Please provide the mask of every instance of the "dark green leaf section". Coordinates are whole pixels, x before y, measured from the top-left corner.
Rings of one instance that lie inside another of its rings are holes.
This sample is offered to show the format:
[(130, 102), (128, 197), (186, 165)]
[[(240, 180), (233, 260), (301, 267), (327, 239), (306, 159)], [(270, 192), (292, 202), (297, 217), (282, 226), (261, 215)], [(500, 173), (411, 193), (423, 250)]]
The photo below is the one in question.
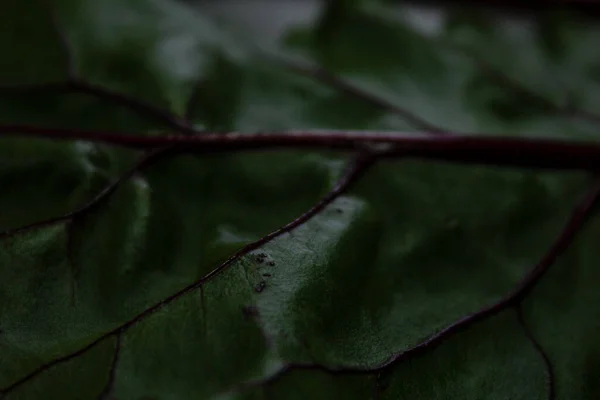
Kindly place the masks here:
[(309, 396), (316, 399), (323, 400), (331, 398), (368, 398), (373, 392), (374, 378), (367, 376), (360, 377), (354, 376), (338, 376), (318, 371), (294, 371), (287, 376), (267, 387), (265, 391), (268, 398), (281, 398), (283, 397), (300, 400)]
[(249, 389), (233, 393), (229, 393), (216, 397), (220, 400), (259, 400), (277, 398), (283, 398), (295, 400), (300, 400), (308, 397), (320, 400), (335, 398), (359, 398), (368, 399), (374, 394), (375, 377), (368, 375), (358, 376), (338, 374), (315, 370), (295, 370), (274, 381), (256, 388)]
[[(600, 60), (597, 51), (593, 50), (600, 39), (600, 30), (596, 23), (580, 15), (552, 9), (534, 21), (502, 20), (488, 13), (476, 12), (469, 18), (464, 17), (464, 10), (458, 10), (449, 14), (445, 28), (441, 33), (443, 38), (467, 51), (480, 65), (490, 65), (518, 86), (525, 88), (537, 96), (526, 96), (532, 106), (545, 108), (547, 112), (557, 108), (562, 109), (564, 114), (580, 114), (581, 111), (598, 114), (596, 105), (600, 95), (600, 83), (595, 71)], [(513, 87), (513, 92), (521, 91)]]
[(34, 381), (29, 384), (18, 389), (6, 398), (13, 400), (45, 398), (57, 398), (71, 400), (99, 398), (105, 390), (105, 382), (110, 374), (110, 367), (112, 363), (116, 340), (111, 338), (103, 341), (97, 346), (89, 351), (64, 363), (57, 367), (47, 371), (40, 379)]
[[(598, 86), (592, 72), (599, 61), (597, 53), (587, 48), (597, 41), (597, 27), (572, 23), (573, 19), (545, 16), (538, 21), (526, 21), (503, 19), (476, 10), (440, 11), (435, 29), (424, 29), (424, 16), (405, 8), (403, 13), (366, 2), (369, 6), (346, 8), (333, 5), (325, 8), (312, 29), (299, 28), (289, 34), (285, 43), (287, 47), (307, 57), (336, 75), (342, 76), (383, 97), (437, 126), (456, 131), (506, 135), (533, 135), (595, 138), (595, 127), (572, 120), (570, 116), (588, 112), (593, 113)], [(540, 42), (542, 25), (567, 42), (564, 55), (558, 60), (547, 55)], [(373, 24), (377, 27), (372, 29), (356, 29)]]
[(524, 313), (541, 345), (545, 348), (553, 364), (556, 381), (557, 398), (563, 399), (594, 398), (600, 390), (596, 377), (598, 372), (598, 346), (595, 338), (600, 334), (599, 313), (597, 305), (600, 300), (600, 295), (595, 285), (598, 275), (597, 261), (599, 256), (597, 238), (600, 231), (600, 225), (597, 220), (590, 224), (578, 242), (578, 246), (574, 247), (562, 257), (556, 267), (524, 303)]
[[(254, 288), (249, 286), (243, 269), (237, 269), (228, 275), (228, 280), (223, 279), (168, 306), (128, 331), (123, 339), (114, 390), (116, 398), (135, 398), (141, 396), (152, 398), (190, 398), (207, 398), (219, 391), (234, 385), (238, 382), (258, 377), (273, 370), (272, 362), (266, 352), (267, 342), (255, 320), (244, 315), (243, 305), (249, 301)], [(173, 382), (180, 382), (176, 387)]]
[[(102, 169), (101, 164), (94, 164), (93, 159), (101, 160), (102, 156), (96, 147), (84, 143), (62, 144), (50, 144), (46, 142), (36, 141), (4, 139), (0, 150), (0, 182), (3, 192), (12, 194), (0, 197), (0, 208), (11, 211), (0, 214), (0, 229), (16, 228), (26, 224), (60, 215), (72, 210), (108, 183), (108, 171)], [(35, 185), (23, 185), (24, 182), (35, 182)]]
[(548, 386), (543, 359), (535, 350), (519, 325), (515, 310), (510, 310), (450, 340), (441, 347), (420, 358), (408, 361), (397, 366), (391, 375), (386, 377), (386, 383), (382, 392), (381, 399), (413, 399), (417, 398), (438, 399), (454, 398), (469, 399), (537, 399), (542, 400), (548, 398)]
[[(245, 66), (241, 100), (244, 107), (239, 109), (235, 128), (247, 130), (310, 129), (317, 127), (348, 129), (379, 129), (391, 126), (402, 128), (409, 126), (403, 121), (391, 123), (387, 119), (391, 116), (384, 110), (360, 99), (354, 98), (280, 66), (258, 59), (251, 59)], [(225, 83), (230, 77), (222, 76), (220, 82)]]
[[(2, 324), (4, 335), (10, 334), (12, 345), (25, 346), (28, 335), (43, 337), (50, 341), (47, 348), (36, 350), (38, 359), (52, 359), (54, 340), (69, 348), (73, 343), (72, 334), (84, 341), (111, 327), (124, 322), (146, 308), (208, 272), (241, 246), (264, 235), (307, 209), (329, 185), (329, 167), (313, 157), (298, 156), (298, 163), (291, 163), (289, 154), (284, 168), (268, 168), (278, 157), (250, 155), (241, 157), (226, 157), (200, 160), (190, 157), (158, 164), (144, 176), (138, 176), (128, 181), (99, 209), (74, 220), (68, 225), (38, 230), (5, 240), (6, 251), (2, 265), (2, 275), (16, 278), (3, 280)], [(13, 307), (29, 290), (35, 290), (40, 299), (19, 312)], [(18, 359), (5, 355), (3, 363), (19, 376)], [(302, 175), (303, 187), (286, 187), (286, 182)], [(48, 293), (35, 289), (40, 283), (49, 284)], [(55, 308), (40, 307), (40, 303), (50, 307), (49, 300), (58, 301)], [(182, 181), (172, 179), (173, 174), (178, 174)], [(36, 270), (36, 261), (45, 267)], [(291, 197), (290, 201), (284, 201), (283, 194)], [(35, 244), (38, 251), (27, 248)], [(64, 329), (71, 333), (66, 338)]]
[[(302, 215), (336, 185), (351, 157), (324, 152), (274, 151), (243, 154), (169, 154), (121, 181), (115, 191), (95, 207), (56, 222), (0, 238), (0, 388), (7, 399), (74, 398), (157, 399), (293, 399), (300, 398), (395, 399), (548, 398), (553, 383), (558, 399), (589, 399), (597, 394), (598, 322), (597, 220), (593, 222), (523, 303), (523, 322), (513, 307), (446, 340), (439, 347), (382, 368), (393, 356), (408, 350), (460, 318), (501, 299), (536, 264), (555, 240), (590, 179), (578, 174), (540, 173), (400, 160), (377, 162), (355, 185), (301, 225), (244, 254), (206, 281), (208, 274), (238, 250)], [(157, 122), (152, 107), (191, 118), (193, 125), (213, 130), (340, 129), (423, 129), (392, 111), (266, 58), (236, 41), (202, 14), (173, 1), (59, 1), (53, 10), (9, 1), (6, 11), (15, 18), (1, 28), (0, 48), (14, 56), (0, 62), (0, 123), (112, 130), (140, 134), (163, 134), (166, 125)], [(437, 30), (426, 34), (400, 14), (366, 1), (327, 3), (310, 29), (294, 29), (280, 42), (283, 55), (298, 56), (430, 123), (450, 130), (490, 134), (559, 136), (578, 139), (598, 132), (558, 107), (568, 98), (589, 112), (596, 95), (598, 58), (589, 50), (597, 28), (583, 28), (552, 14), (528, 30), (517, 24), (500, 25), (491, 17), (447, 12)], [(84, 204), (136, 163), (141, 154), (98, 145), (4, 138), (0, 139), (0, 232), (66, 214)], [(67, 64), (77, 78), (108, 91), (39, 90), (31, 84), (67, 82)], [(507, 74), (517, 85), (499, 78), (487, 64)]]
[(55, 21), (58, 16), (52, 9), (49, 3), (42, 0), (33, 0), (26, 5), (18, 0), (8, 0), (3, 2), (2, 21), (0, 28), (0, 52), (2, 56), (0, 62), (0, 69), (2, 73), (0, 84), (5, 85), (40, 83), (45, 83), (66, 78), (68, 67), (67, 54), (61, 44), (61, 40), (55, 26)]
[[(499, 173), (493, 171), (406, 163), (402, 165), (380, 165), (361, 181), (353, 196), (340, 198), (324, 212), (290, 234), (264, 246), (264, 251), (275, 265), (272, 269), (257, 261), (256, 268), (268, 268), (265, 291), (257, 295), (260, 314), (266, 330), (276, 337), (285, 358), (295, 362), (323, 364), (331, 368), (373, 369), (387, 361), (393, 353), (408, 349), (459, 318), (495, 301), (514, 286), (545, 252), (565, 221), (566, 211), (573, 206), (572, 193), (582, 192), (575, 180), (558, 180), (554, 177)], [(551, 194), (551, 187), (561, 183), (567, 192)], [(470, 201), (473, 196), (477, 199), (477, 207)], [(509, 325), (505, 334), (513, 332)]]
[(189, 10), (173, 2), (157, 1), (146, 2), (137, 0), (125, 2), (113, 0), (99, 2), (63, 0), (59, 7), (62, 18), (64, 34), (69, 41), (76, 73), (91, 82), (135, 96), (179, 114), (183, 113), (193, 83), (204, 74), (207, 60), (202, 56), (215, 46), (224, 46), (228, 41), (214, 26)]

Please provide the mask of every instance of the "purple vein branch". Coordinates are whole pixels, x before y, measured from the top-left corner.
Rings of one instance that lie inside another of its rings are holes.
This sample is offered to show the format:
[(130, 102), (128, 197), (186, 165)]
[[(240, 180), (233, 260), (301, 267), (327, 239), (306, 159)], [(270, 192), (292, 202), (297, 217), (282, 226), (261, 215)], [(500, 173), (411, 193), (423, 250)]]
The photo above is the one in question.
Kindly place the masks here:
[(560, 234), (558, 238), (534, 268), (530, 270), (514, 289), (496, 303), (489, 305), (470, 315), (465, 316), (419, 344), (405, 351), (395, 354), (379, 368), (384, 368), (424, 350), (437, 346), (444, 340), (475, 323), (497, 314), (513, 306), (519, 305), (546, 273), (559, 256), (567, 250), (578, 233), (591, 216), (600, 196), (600, 180), (598, 178), (591, 189), (575, 208), (568, 222)]
[(104, 389), (99, 396), (98, 399), (101, 400), (109, 399), (109, 396), (111, 396), (116, 378), (116, 371), (118, 366), (122, 344), (122, 332), (119, 332), (114, 335), (116, 336), (113, 360), (112, 360), (108, 376), (107, 382)]
[(94, 340), (78, 350), (42, 365), (33, 371), (9, 385), (0, 389), (0, 397), (9, 393), (53, 367), (68, 361), (83, 354), (111, 336), (124, 334), (127, 329), (133, 326), (172, 302), (191, 292), (199, 289), (206, 283), (224, 272), (243, 256), (276, 238), (298, 227), (316, 215), (352, 186), (376, 160), (371, 154), (363, 152), (348, 166), (345, 173), (332, 190), (325, 195), (318, 203), (290, 223), (247, 245), (238, 251), (219, 266), (205, 275), (200, 279), (187, 286), (163, 300), (148, 308), (124, 323)]
[(39, 138), (50, 140), (82, 140), (138, 149), (148, 149), (173, 145), (183, 151), (221, 152), (249, 150), (288, 149), (308, 148), (347, 151), (356, 151), (370, 148), (380, 156), (439, 160), (459, 163), (517, 167), (548, 168), (559, 170), (580, 170), (595, 171), (600, 168), (600, 143), (536, 138), (465, 135), (439, 135), (396, 132), (314, 130), (309, 131), (265, 132), (243, 134), (234, 132), (219, 134), (209, 133), (194, 136), (178, 135), (143, 136), (110, 132), (67, 130), (18, 125), (0, 126), (0, 138), (12, 136)]
[(113, 193), (125, 182), (131, 177), (143, 169), (148, 167), (153, 164), (161, 157), (167, 155), (172, 148), (171, 145), (153, 150), (141, 156), (139, 159), (131, 168), (108, 185), (94, 197), (89, 201), (77, 209), (63, 215), (39, 221), (34, 222), (28, 225), (0, 232), (0, 240), (34, 229), (38, 229), (61, 223), (66, 223), (71, 221), (92, 211), (98, 207), (104, 202), (108, 200)]
[(93, 84), (80, 79), (72, 79), (66, 82), (46, 83), (27, 85), (4, 85), (0, 86), (0, 95), (29, 94), (33, 95), (43, 93), (70, 94), (81, 94), (97, 98), (115, 103), (127, 108), (138, 114), (179, 132), (189, 134), (196, 133), (196, 131), (186, 120), (153, 105), (122, 93)]
[(598, 124), (600, 121), (600, 116), (588, 111), (577, 108), (569, 104), (558, 104), (513, 78), (471, 50), (464, 46), (458, 45), (442, 39), (442, 43), (457, 50), (468, 57), (485, 73), (499, 83), (519, 93), (523, 96), (543, 106), (548, 110), (556, 114), (576, 118)]
[(548, 355), (542, 346), (535, 337), (527, 323), (526, 323), (521, 305), (520, 304), (516, 307), (518, 320), (524, 331), (528, 339), (534, 348), (539, 354), (543, 361), (546, 372), (548, 394), (547, 399), (550, 400), (555, 400), (555, 381), (554, 370), (550, 359)]
[(61, 27), (60, 18), (53, 8), (52, 2), (46, 0), (43, 4), (47, 7), (59, 42), (63, 50), (66, 59), (67, 81), (63, 82), (17, 85), (0, 85), (0, 95), (12, 95), (20, 93), (31, 94), (47, 93), (68, 94), (82, 94), (117, 103), (155, 121), (180, 132), (188, 134), (195, 133), (194, 129), (186, 120), (134, 97), (96, 85), (78, 77), (74, 61), (72, 45), (69, 37)]
[(286, 60), (273, 57), (270, 56), (271, 60), (284, 66), (290, 70), (305, 76), (309, 77), (314, 80), (325, 84), (341, 92), (364, 101), (398, 116), (416, 128), (428, 131), (432, 133), (437, 133), (442, 134), (448, 132), (442, 128), (430, 123), (409, 111), (391, 102), (360, 88), (356, 85), (329, 72), (322, 68), (307, 65), (303, 65)]

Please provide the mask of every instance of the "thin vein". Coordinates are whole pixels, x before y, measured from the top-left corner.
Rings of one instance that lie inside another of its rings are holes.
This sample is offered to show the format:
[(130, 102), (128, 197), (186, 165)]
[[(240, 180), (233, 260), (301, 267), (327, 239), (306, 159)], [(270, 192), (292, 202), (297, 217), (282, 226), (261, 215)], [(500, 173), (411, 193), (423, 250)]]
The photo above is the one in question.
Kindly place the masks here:
[(112, 194), (125, 182), (135, 174), (155, 163), (161, 157), (166, 155), (173, 149), (170, 145), (149, 152), (145, 154), (128, 170), (99, 192), (96, 196), (86, 203), (75, 210), (59, 216), (35, 222), (18, 228), (10, 229), (0, 232), (0, 240), (33, 230), (47, 227), (62, 223), (66, 223), (70, 222), (76, 218), (82, 216), (91, 212), (109, 199)]
[(449, 132), (425, 120), (410, 111), (372, 93), (360, 88), (356, 85), (327, 71), (323, 68), (296, 63), (291, 61), (273, 57), (269, 57), (275, 62), (284, 66), (290, 70), (325, 84), (339, 91), (373, 105), (381, 109), (396, 115), (402, 118), (408, 123), (416, 128), (429, 131), (431, 133), (444, 134)]
[(148, 116), (161, 123), (185, 134), (193, 134), (198, 133), (186, 120), (164, 110), (151, 104), (115, 91), (85, 81), (79, 80), (69, 84), (72, 89), (80, 93), (101, 98), (121, 104), (141, 114)]
[(477, 67), (493, 79), (495, 79), (501, 84), (510, 88), (524, 97), (539, 104), (555, 114), (572, 117), (591, 122), (596, 124), (600, 124), (600, 116), (586, 110), (581, 109), (569, 104), (559, 104), (551, 100), (520, 82), (501, 70), (497, 68), (491, 63), (465, 47), (450, 42), (442, 39), (442, 43), (457, 50), (471, 59)]
[(120, 105), (131, 110), (139, 115), (143, 116), (183, 134), (194, 134), (199, 132), (192, 127), (191, 124), (184, 119), (146, 102), (119, 92), (79, 79), (73, 79), (66, 82), (47, 83), (23, 85), (4, 85), (0, 86), (0, 95), (28, 94), (33, 95), (45, 93), (68, 94), (81, 94), (112, 102)]
[(183, 134), (191, 134), (198, 133), (188, 121), (151, 104), (119, 92), (88, 82), (77, 74), (72, 46), (68, 36), (61, 26), (58, 15), (52, 7), (51, 0), (45, 0), (44, 4), (49, 8), (49, 12), (56, 35), (65, 55), (67, 67), (67, 82), (15, 85), (0, 85), (0, 95), (13, 95), (17, 93), (33, 94), (46, 93), (69, 94), (82, 94), (119, 104), (139, 114), (152, 119)]
[(114, 355), (110, 367), (108, 379), (104, 389), (97, 399), (102, 400), (108, 399), (111, 394), (113, 390), (116, 377), (116, 372), (118, 365), (119, 360), (122, 346), (122, 338), (123, 332), (119, 330), (116, 334)]
[(383, 393), (387, 388), (388, 387), (388, 383), (382, 380), (387, 378), (387, 376), (384, 371), (378, 371), (375, 375), (374, 383), (373, 396), (373, 400), (379, 400), (381, 397)]
[(238, 251), (222, 264), (208, 273), (198, 280), (143, 311), (131, 319), (94, 340), (78, 350), (42, 365), (26, 375), (0, 390), (0, 395), (5, 395), (57, 365), (61, 364), (85, 353), (107, 338), (113, 335), (124, 334), (127, 329), (133, 326), (172, 302), (191, 292), (196, 290), (225, 271), (243, 256), (282, 235), (298, 227), (316, 215), (355, 184), (366, 171), (376, 160), (370, 153), (362, 152), (348, 166), (344, 174), (331, 191), (326, 194), (319, 202), (297, 218), (289, 223), (254, 242), (247, 245)]
[(528, 339), (543, 360), (547, 382), (547, 387), (548, 391), (547, 398), (549, 400), (555, 400), (555, 381), (554, 368), (548, 355), (540, 343), (535, 337), (525, 320), (520, 303), (516, 308), (519, 323), (522, 327)]
[(497, 302), (481, 309), (473, 314), (465, 316), (419, 344), (409, 349), (394, 355), (379, 368), (384, 368), (423, 351), (434, 347), (459, 331), (463, 330), (475, 323), (485, 319), (520, 303), (540, 281), (558, 257), (568, 249), (577, 234), (592, 215), (600, 194), (600, 179), (597, 179), (589, 191), (575, 208), (568, 222), (561, 232), (558, 238), (537, 264), (525, 276), (512, 291)]

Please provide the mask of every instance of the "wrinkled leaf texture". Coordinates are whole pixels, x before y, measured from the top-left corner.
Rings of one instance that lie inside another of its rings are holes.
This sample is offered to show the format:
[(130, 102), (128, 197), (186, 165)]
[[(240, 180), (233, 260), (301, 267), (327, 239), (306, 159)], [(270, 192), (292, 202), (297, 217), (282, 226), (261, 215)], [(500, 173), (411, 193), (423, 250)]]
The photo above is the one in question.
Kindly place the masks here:
[[(355, 160), (352, 154), (297, 150), (163, 156), (129, 177), (104, 201), (88, 211), (0, 238), (0, 384), (2, 399), (485, 399), (594, 399), (600, 394), (600, 268), (600, 220), (592, 219), (523, 301), (449, 336), (438, 345), (385, 366), (392, 356), (410, 349), (461, 318), (495, 302), (511, 290), (548, 250), (592, 180), (587, 174), (460, 165), (418, 160), (382, 160), (369, 167), (355, 184), (301, 224), (244, 253), (208, 280), (206, 275), (242, 248), (302, 215), (333, 189)], [(243, 132), (308, 128), (457, 132), (595, 140), (600, 124), (591, 116), (600, 102), (600, 29), (564, 13), (548, 12), (536, 20), (503, 19), (482, 11), (446, 9), (425, 29), (411, 10), (370, 2), (328, 2), (311, 23), (289, 29), (273, 45), (247, 34), (241, 27), (211, 19), (192, 6), (168, 0), (61, 0), (56, 2), (4, 0), (0, 27), (0, 123), (114, 131), (150, 135), (174, 132), (185, 117), (197, 130)], [(74, 211), (133, 166), (140, 152), (80, 141), (65, 142), (0, 137), (0, 231), (8, 231)], [(73, 78), (95, 89), (61, 85)], [(122, 100), (131, 98), (148, 106), (141, 110)], [(330, 75), (307, 74), (312, 67), (320, 67)], [(356, 90), (343, 90), (338, 81), (350, 82)]]

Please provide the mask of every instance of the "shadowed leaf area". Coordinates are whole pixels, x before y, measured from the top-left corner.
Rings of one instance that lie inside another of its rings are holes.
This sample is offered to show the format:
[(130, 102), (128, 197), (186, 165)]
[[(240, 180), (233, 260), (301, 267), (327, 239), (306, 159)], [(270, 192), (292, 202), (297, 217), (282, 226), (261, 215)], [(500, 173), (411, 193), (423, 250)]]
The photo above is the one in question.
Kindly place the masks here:
[[(143, 152), (94, 143), (0, 136), (0, 399), (58, 399), (169, 400), (190, 399), (600, 399), (599, 221), (580, 202), (594, 178), (584, 173), (465, 165), (419, 160), (359, 158), (347, 152), (301, 150), (210, 153), (162, 149), (140, 164)], [(168, 0), (61, 0), (56, 2), (5, 0), (0, 22), (0, 125), (22, 124), (47, 127), (112, 131), (133, 135), (195, 134), (229, 131), (328, 129), (423, 131), (595, 140), (599, 135), (600, 67), (600, 27), (578, 16), (554, 10), (530, 19), (455, 8), (426, 10), (374, 1), (323, 1), (310, 20), (287, 27), (273, 44), (243, 24), (229, 23), (200, 6)], [(538, 263), (548, 272), (514, 300), (501, 302)], [(551, 249), (569, 220), (585, 214), (587, 225), (574, 222), (573, 233), (561, 250)], [(494, 304), (500, 307), (471, 323), (460, 322)]]

